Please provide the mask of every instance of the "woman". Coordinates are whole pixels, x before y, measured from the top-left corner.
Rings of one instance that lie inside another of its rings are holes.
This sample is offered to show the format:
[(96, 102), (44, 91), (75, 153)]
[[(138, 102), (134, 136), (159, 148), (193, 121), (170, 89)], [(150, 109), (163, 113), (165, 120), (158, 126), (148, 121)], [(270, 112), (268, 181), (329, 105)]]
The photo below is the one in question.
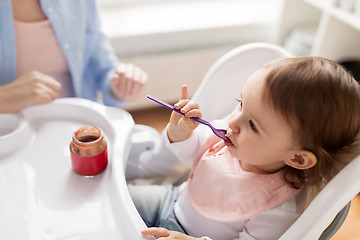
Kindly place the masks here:
[(97, 100), (100, 91), (105, 105), (122, 106), (124, 102), (138, 99), (145, 91), (147, 76), (141, 69), (131, 64), (119, 64), (110, 43), (100, 29), (100, 23), (95, 0), (57, 0), (53, 1), (39, 0), (5, 0), (0, 2), (0, 112), (16, 112), (30, 106), (49, 102), (58, 97), (80, 97), (92, 100)]

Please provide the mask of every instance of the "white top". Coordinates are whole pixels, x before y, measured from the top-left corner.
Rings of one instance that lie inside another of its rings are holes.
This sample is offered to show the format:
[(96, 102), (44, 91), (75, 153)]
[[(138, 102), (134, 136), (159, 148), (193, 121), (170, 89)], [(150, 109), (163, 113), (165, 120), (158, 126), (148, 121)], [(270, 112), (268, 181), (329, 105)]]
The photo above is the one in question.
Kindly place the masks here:
[[(303, 191), (273, 208), (258, 215), (242, 221), (230, 222), (222, 222), (214, 221), (204, 217), (195, 210), (191, 204), (187, 189), (187, 182), (181, 185), (179, 197), (175, 205), (175, 213), (177, 218), (189, 235), (197, 237), (207, 236), (210, 239), (222, 240), (267, 239), (277, 239), (283, 234), (302, 212), (304, 205), (304, 197)], [(190, 138), (185, 141), (170, 144), (169, 139), (165, 139), (167, 145), (180, 160), (187, 161), (194, 161), (198, 150), (204, 141), (212, 134), (211, 130), (206, 127), (201, 125), (194, 132)], [(221, 122), (214, 122), (215, 126), (221, 124)]]

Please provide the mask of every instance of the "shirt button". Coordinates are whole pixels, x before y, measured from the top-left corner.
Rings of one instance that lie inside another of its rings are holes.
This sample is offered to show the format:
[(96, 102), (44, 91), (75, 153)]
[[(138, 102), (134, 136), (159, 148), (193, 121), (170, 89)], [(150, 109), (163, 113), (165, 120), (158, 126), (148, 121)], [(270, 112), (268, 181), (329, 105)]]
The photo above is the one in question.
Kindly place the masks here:
[(52, 13), (53, 12), (53, 8), (52, 7), (48, 7), (47, 9), (48, 13)]
[(70, 47), (71, 46), (67, 43), (64, 44), (64, 49), (69, 49)]

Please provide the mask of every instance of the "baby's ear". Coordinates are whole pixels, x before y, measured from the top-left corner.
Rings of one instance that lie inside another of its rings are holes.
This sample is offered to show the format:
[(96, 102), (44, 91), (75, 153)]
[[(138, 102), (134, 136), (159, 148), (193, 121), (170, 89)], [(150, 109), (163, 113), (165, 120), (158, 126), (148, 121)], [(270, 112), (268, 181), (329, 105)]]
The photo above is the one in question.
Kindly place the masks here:
[(297, 169), (302, 169), (302, 170), (311, 168), (316, 165), (317, 161), (317, 159), (315, 155), (311, 152), (306, 150), (300, 150), (298, 151), (297, 151), (287, 160), (285, 162), (287, 165)]

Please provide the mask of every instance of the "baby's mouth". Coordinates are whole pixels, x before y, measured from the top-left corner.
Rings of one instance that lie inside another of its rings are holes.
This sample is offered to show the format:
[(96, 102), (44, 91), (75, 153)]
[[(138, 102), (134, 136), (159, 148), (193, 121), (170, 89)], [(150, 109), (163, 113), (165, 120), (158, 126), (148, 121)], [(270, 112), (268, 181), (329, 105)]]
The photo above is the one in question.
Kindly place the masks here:
[(234, 145), (232, 143), (225, 140), (223, 140), (225, 145), (229, 147), (234, 147)]
[(234, 146), (230, 138), (230, 134), (228, 131), (225, 135), (225, 136), (229, 141), (224, 140), (225, 145), (228, 146)]

